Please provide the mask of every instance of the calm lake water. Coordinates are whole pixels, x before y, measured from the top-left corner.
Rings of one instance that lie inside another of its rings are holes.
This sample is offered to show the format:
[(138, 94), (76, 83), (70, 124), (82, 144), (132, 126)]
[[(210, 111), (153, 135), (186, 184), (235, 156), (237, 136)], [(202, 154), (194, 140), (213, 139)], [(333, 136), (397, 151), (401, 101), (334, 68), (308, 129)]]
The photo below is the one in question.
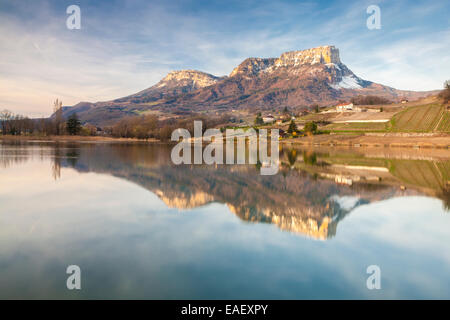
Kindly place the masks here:
[[(174, 166), (170, 159), (171, 146), (159, 145), (22, 143), (18, 144), (0, 144), (0, 298), (55, 298), (246, 299), (307, 299), (450, 298), (450, 154), (449, 150), (341, 149), (305, 149), (285, 147), (280, 152), (280, 170), (276, 176), (262, 176), (255, 165), (215, 166)], [(82, 290), (66, 289), (66, 267), (77, 264), (81, 269)], [(366, 268), (375, 264), (381, 269), (381, 290), (368, 290)]]

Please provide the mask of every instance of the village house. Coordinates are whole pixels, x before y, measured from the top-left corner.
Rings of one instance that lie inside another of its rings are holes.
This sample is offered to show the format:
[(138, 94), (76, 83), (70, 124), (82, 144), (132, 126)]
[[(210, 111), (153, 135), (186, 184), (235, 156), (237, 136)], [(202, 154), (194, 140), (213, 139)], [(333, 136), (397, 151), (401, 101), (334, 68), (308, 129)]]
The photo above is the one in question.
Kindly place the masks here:
[(264, 123), (272, 123), (276, 120), (275, 119), (272, 115), (269, 115), (265, 116), (262, 118)]
[(331, 109), (323, 113), (336, 112), (368, 112), (368, 110), (367, 108), (363, 108), (356, 106), (353, 105), (353, 103), (342, 103), (338, 105), (337, 105), (334, 112), (334, 109)]
[(343, 103), (336, 105), (336, 112), (352, 112), (354, 108), (353, 103)]

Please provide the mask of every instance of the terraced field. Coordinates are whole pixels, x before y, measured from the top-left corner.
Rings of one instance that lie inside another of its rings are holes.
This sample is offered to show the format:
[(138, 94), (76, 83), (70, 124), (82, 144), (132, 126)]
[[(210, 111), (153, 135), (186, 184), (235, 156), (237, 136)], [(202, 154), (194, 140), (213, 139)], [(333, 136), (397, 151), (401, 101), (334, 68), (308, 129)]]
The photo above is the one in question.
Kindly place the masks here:
[[(445, 110), (444, 106), (436, 103), (426, 105), (410, 107), (403, 111), (397, 114), (392, 118), (390, 123), (391, 125), (390, 131), (399, 132), (427, 132), (440, 131), (445, 132), (450, 131), (449, 125), (450, 125), (447, 112)], [(443, 130), (439, 130), (440, 127)]]
[(450, 132), (450, 112), (448, 111), (444, 111), (444, 113), (437, 127), (436, 131), (441, 132)]

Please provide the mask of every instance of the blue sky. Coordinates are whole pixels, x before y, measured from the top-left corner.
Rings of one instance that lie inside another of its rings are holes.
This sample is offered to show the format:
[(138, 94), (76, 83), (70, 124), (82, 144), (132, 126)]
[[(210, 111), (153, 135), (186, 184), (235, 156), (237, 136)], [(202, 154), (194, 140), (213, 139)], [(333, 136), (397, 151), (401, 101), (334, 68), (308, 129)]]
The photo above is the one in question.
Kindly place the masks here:
[[(341, 60), (360, 77), (400, 89), (419, 90), (441, 89), (444, 80), (450, 78), (450, 2), (446, 0), (436, 1), (237, 1), (175, 1), (82, 1), (0, 0), (0, 108), (32, 116), (51, 114), (53, 100), (60, 97), (65, 105), (72, 105), (80, 101), (99, 101), (112, 99), (131, 94), (153, 85), (171, 70), (196, 69), (218, 75), (226, 75), (246, 57), (277, 57), (285, 51), (306, 49), (323, 45), (334, 45), (340, 49)], [(81, 30), (66, 29), (66, 8), (73, 3), (81, 7)], [(374, 4), (381, 8), (381, 30), (370, 30), (366, 27), (367, 7)]]

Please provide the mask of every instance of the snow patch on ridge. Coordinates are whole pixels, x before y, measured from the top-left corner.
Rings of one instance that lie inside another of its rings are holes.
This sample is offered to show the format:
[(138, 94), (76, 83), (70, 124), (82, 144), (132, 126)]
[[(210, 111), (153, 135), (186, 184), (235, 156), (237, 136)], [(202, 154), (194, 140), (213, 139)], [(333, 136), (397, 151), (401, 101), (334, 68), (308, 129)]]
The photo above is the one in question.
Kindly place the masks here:
[(333, 88), (338, 90), (339, 89), (360, 89), (363, 87), (358, 83), (358, 79), (353, 76), (344, 76), (340, 82), (336, 84), (330, 85)]

